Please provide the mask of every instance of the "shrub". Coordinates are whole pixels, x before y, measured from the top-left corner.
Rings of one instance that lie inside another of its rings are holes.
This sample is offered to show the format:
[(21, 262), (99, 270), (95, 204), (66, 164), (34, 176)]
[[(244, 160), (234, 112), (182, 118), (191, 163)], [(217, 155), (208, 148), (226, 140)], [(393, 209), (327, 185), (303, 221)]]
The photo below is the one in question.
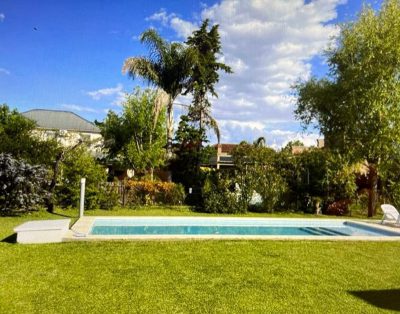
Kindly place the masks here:
[(240, 191), (238, 191), (235, 182), (230, 177), (227, 173), (223, 173), (218, 171), (214, 171), (209, 173), (206, 178), (202, 193), (203, 193), (203, 205), (200, 209), (205, 212), (212, 213), (232, 213), (245, 212), (248, 208), (241, 206), (240, 197)]
[(178, 205), (183, 204), (185, 198), (185, 194), (184, 189), (182, 185), (170, 182), (152, 181), (140, 181), (130, 180), (126, 182), (127, 196), (127, 205), (133, 206), (140, 205), (153, 205), (157, 204), (172, 205)]
[(116, 204), (109, 203), (116, 198), (109, 198), (111, 192), (106, 189), (104, 185), (105, 184), (107, 175), (104, 167), (97, 163), (96, 161), (84, 147), (82, 147), (67, 154), (63, 162), (61, 169), (61, 180), (60, 184), (57, 188), (57, 193), (59, 204), (63, 206), (78, 206), (80, 195), (80, 178), (86, 178), (85, 203), (85, 209), (92, 209), (104, 206), (108, 208), (112, 207), (116, 205)]
[(258, 181), (255, 186), (255, 191), (261, 195), (262, 201), (262, 207), (263, 211), (273, 212), (276, 205), (285, 193), (287, 189), (287, 185), (283, 178), (279, 174), (273, 166), (267, 164), (265, 165), (260, 165), (254, 166), (254, 173), (258, 179)]
[(107, 183), (100, 184), (100, 192), (98, 196), (98, 204), (101, 209), (113, 209), (119, 202), (119, 198), (118, 187), (111, 184)]
[(41, 139), (38, 132), (34, 132), (35, 128), (35, 122), (24, 117), (16, 110), (10, 110), (7, 105), (0, 105), (0, 152), (10, 154), (15, 158), (20, 160), (24, 160), (32, 165), (44, 165), (51, 166), (57, 153), (59, 150), (59, 145), (55, 139)]
[(341, 200), (337, 201), (332, 202), (334, 203), (329, 204), (326, 210), (325, 214), (329, 215), (333, 215), (340, 216), (347, 215), (349, 212), (349, 207), (350, 201), (348, 200)]
[(4, 212), (25, 211), (34, 209), (43, 204), (44, 200), (48, 195), (46, 188), (48, 183), (48, 172), (44, 167), (31, 165), (23, 160), (18, 160), (14, 158), (9, 154), (0, 154), (0, 211)]

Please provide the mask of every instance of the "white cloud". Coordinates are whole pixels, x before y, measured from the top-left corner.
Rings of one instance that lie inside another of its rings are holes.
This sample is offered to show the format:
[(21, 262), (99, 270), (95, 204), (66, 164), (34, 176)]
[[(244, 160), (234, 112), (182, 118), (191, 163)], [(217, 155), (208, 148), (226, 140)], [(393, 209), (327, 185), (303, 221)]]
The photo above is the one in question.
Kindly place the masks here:
[(111, 97), (115, 98), (111, 101), (111, 104), (116, 106), (120, 106), (125, 99), (126, 94), (123, 90), (123, 85), (119, 83), (116, 87), (106, 88), (99, 89), (94, 91), (90, 91), (85, 94), (89, 95), (93, 100), (98, 100), (102, 99), (106, 97)]
[[(342, 0), (313, 0), (306, 2), (302, 0), (223, 0), (213, 6), (202, 9), (201, 18), (209, 18), (211, 22), (219, 25), (223, 54), (221, 60), (233, 68), (234, 74), (221, 74), (217, 89), (219, 99), (212, 99), (214, 116), (221, 124), (223, 140), (238, 142), (242, 140), (252, 140), (259, 136), (275, 136), (276, 145), (282, 145), (290, 139), (298, 137), (300, 133), (292, 130), (300, 128), (293, 115), (295, 100), (290, 86), (299, 78), (306, 79), (311, 75), (311, 59), (319, 55), (329, 42), (330, 38), (338, 33), (338, 28), (330, 22), (337, 16), (337, 6), (346, 2)], [(183, 21), (174, 14), (162, 10), (157, 17), (159, 21), (175, 30), (183, 40), (187, 35), (199, 22)], [(280, 128), (285, 131), (284, 121), (291, 133), (286, 136), (276, 133), (268, 133), (272, 122), (281, 121)]]
[(196, 25), (190, 22), (184, 20), (178, 17), (174, 17), (170, 19), (170, 26), (175, 30), (179, 37), (186, 38), (198, 27)]
[(167, 26), (170, 20), (171, 19), (176, 16), (174, 13), (170, 14), (168, 14), (166, 10), (163, 8), (162, 7), (159, 11), (153, 14), (145, 19), (147, 21), (156, 21), (161, 22), (162, 25)]
[(8, 71), (8, 70), (4, 68), (0, 68), (0, 74), (10, 75), (10, 71)]
[(4, 13), (0, 13), (0, 22), (3, 22), (5, 18), (5, 14)]
[(82, 112), (97, 113), (102, 111), (97, 110), (97, 109), (85, 106), (78, 105), (74, 104), (60, 104), (61, 107), (65, 109), (66, 109), (73, 111)]
[(94, 99), (94, 100), (98, 100), (104, 97), (104, 96), (108, 96), (117, 94), (121, 93), (123, 88), (122, 84), (118, 84), (116, 87), (112, 88), (104, 88), (93, 91), (88, 92), (86, 93)]
[(150, 16), (146, 18), (146, 21), (155, 21), (159, 22), (164, 26), (170, 26), (174, 30), (175, 30), (179, 37), (186, 38), (197, 28), (197, 25), (191, 22), (183, 20), (173, 13), (168, 14), (165, 9), (160, 9), (159, 11)]
[(252, 121), (222, 120), (218, 120), (221, 133), (221, 141), (227, 143), (236, 143), (243, 140), (251, 143), (256, 139), (263, 136), (266, 140), (267, 144), (275, 149), (278, 149), (285, 146), (288, 142), (296, 140), (303, 142), (305, 146), (316, 146), (316, 140), (322, 137), (316, 133), (310, 133), (306, 134), (299, 131), (292, 131), (290, 130), (277, 128), (269, 129), (265, 127), (266, 124), (274, 126), (278, 121), (271, 121), (267, 123), (259, 121)]

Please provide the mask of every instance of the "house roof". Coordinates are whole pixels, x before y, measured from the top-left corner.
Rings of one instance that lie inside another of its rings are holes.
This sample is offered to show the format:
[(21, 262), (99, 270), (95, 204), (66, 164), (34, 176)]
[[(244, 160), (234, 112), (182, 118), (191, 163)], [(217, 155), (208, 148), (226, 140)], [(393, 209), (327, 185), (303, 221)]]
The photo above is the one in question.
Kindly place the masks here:
[(238, 144), (215, 144), (214, 146), (217, 150), (218, 146), (219, 145), (220, 145), (221, 149), (221, 153), (228, 153), (228, 154), (232, 152), (235, 147), (239, 145)]
[(36, 122), (37, 127), (45, 129), (52, 129), (73, 131), (95, 133), (100, 133), (100, 129), (95, 125), (91, 122), (70, 111), (51, 110), (43, 109), (35, 109), (22, 113), (22, 115), (27, 118)]

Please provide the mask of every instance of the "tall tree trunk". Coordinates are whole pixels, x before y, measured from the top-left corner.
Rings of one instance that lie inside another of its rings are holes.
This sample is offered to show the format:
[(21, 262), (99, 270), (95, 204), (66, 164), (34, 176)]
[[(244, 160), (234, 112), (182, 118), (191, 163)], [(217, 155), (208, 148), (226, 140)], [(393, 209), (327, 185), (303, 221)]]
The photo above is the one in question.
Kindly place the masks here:
[[(170, 95), (169, 100), (167, 108), (167, 144), (166, 148), (167, 156), (167, 162), (169, 162), (172, 158), (172, 148), (173, 128), (173, 99)], [(167, 179), (168, 182), (172, 182), (172, 174), (170, 170), (168, 170)]]
[(154, 181), (154, 169), (152, 166), (150, 169), (150, 180), (153, 181)]
[(172, 158), (172, 148), (173, 128), (173, 100), (171, 96), (169, 99), (169, 102), (167, 108), (167, 145), (166, 149), (167, 153), (167, 158), (170, 159)]
[(371, 164), (370, 164), (368, 168), (369, 168), (368, 179), (369, 177), (369, 186), (370, 184), (369, 190), (368, 211), (368, 217), (372, 217), (376, 214), (376, 210), (378, 191), (377, 192), (378, 183), (378, 175), (377, 170), (375, 165)]

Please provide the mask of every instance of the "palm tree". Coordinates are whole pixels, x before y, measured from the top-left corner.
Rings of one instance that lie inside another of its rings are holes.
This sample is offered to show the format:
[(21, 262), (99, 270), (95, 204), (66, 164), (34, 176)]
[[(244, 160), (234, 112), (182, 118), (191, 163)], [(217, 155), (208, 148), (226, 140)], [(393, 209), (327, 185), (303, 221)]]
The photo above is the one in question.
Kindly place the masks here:
[[(202, 132), (207, 128), (211, 128), (214, 132), (217, 138), (218, 144), (220, 143), (220, 130), (218, 124), (216, 120), (211, 114), (211, 106), (207, 105), (205, 106), (197, 103), (196, 105), (193, 104), (189, 106), (189, 112), (188, 114), (191, 119), (193, 122), (197, 121), (199, 125), (199, 129), (201, 133)], [(204, 101), (208, 104), (208, 100)], [(201, 147), (201, 142), (200, 145)]]
[(266, 145), (266, 139), (264, 137), (260, 137), (256, 139), (253, 143), (254, 146), (257, 147), (265, 147)]
[(126, 59), (123, 66), (122, 71), (134, 79), (138, 76), (146, 80), (150, 83), (162, 89), (168, 95), (167, 100), (167, 154), (169, 158), (172, 156), (173, 120), (173, 104), (177, 96), (181, 93), (187, 82), (193, 62), (193, 56), (192, 49), (187, 47), (180, 43), (176, 42), (169, 43), (165, 40), (153, 29), (149, 29), (141, 35), (141, 42), (148, 47), (149, 53), (149, 57), (131, 57)]

